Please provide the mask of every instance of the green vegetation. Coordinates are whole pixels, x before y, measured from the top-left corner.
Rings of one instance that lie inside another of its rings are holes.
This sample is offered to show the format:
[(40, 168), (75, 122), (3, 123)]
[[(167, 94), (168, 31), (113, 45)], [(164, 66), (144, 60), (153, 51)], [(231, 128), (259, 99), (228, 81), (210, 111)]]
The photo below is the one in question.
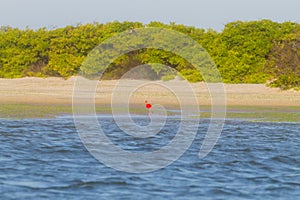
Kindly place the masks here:
[[(295, 122), (299, 123), (300, 121), (300, 112), (299, 114), (300, 107), (298, 106), (263, 106), (228, 106), (227, 108), (226, 119), (240, 119), (248, 121), (257, 122)], [(202, 111), (200, 117), (203, 118), (210, 118), (211, 116), (210, 108), (209, 106), (205, 107), (202, 106)]]
[[(300, 122), (300, 112), (299, 114), (300, 107), (276, 107), (264, 106), (266, 107), (258, 106), (229, 106), (227, 111), (226, 118), (229, 119), (242, 119), (247, 121), (264, 122)], [(13, 119), (36, 118), (54, 118), (58, 116), (67, 115), (73, 115), (72, 106), (68, 105), (55, 105), (25, 104), (2, 104), (0, 108), (0, 118)], [(101, 114), (111, 114), (111, 108), (108, 106), (100, 105), (96, 105), (96, 113)], [(211, 116), (210, 106), (201, 106), (201, 113), (200, 118), (210, 118)], [(143, 114), (147, 113), (144, 107), (134, 106), (130, 108), (130, 114)], [(172, 111), (168, 111), (168, 115), (178, 114), (178, 112), (173, 113)], [(84, 107), (82, 107), (82, 114), (86, 114), (86, 111)], [(118, 112), (127, 111), (123, 108), (119, 108)]]
[[(207, 30), (173, 23), (165, 24), (158, 22), (152, 22), (146, 25), (139, 22), (113, 22), (105, 24), (96, 23), (72, 26), (50, 30), (44, 28), (36, 30), (27, 29), (23, 30), (10, 27), (0, 27), (0, 78), (17, 78), (27, 76), (37, 76), (41, 77), (54, 76), (67, 78), (77, 74), (79, 69), (87, 55), (98, 45), (112, 36), (134, 28), (149, 27), (159, 27), (178, 31), (191, 37), (205, 48), (215, 63), (221, 74), (223, 81), (227, 83), (267, 83), (272, 87), (279, 87), (283, 89), (300, 89), (300, 24), (289, 22), (279, 23), (267, 20), (245, 22), (239, 21), (227, 24), (221, 33), (210, 29)], [(193, 66), (184, 59), (173, 53), (159, 49), (141, 49), (126, 53), (113, 61), (104, 73), (104, 79), (118, 79), (133, 67), (149, 63), (158, 63), (166, 65), (178, 71), (180, 75), (193, 82), (202, 81), (202, 76)], [(172, 73), (166, 72), (157, 65), (151, 65), (152, 71), (147, 70), (143, 73), (150, 73), (153, 79), (159, 79), (168, 80), (176, 76)], [(156, 41), (160, 40), (161, 35), (157, 34), (153, 36)], [(107, 48), (111, 48), (108, 43)]]
[(22, 119), (25, 118), (52, 118), (59, 115), (68, 114), (72, 114), (72, 108), (71, 106), (63, 105), (49, 105), (29, 104), (2, 104), (0, 108), (0, 118), (9, 118), (13, 119), (18, 118)]

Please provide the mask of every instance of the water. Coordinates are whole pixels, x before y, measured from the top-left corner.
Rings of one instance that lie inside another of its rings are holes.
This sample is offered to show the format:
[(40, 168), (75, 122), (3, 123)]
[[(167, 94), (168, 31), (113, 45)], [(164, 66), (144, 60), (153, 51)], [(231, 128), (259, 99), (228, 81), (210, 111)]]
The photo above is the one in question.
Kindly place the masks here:
[[(85, 148), (81, 142), (75, 128), (72, 118), (64, 117), (65, 118), (50, 119), (0, 120), (0, 191), (1, 199), (140, 199), (278, 199), (296, 199), (300, 197), (300, 124), (284, 123), (260, 123), (232, 120), (227, 121), (221, 136), (213, 150), (205, 159), (198, 159), (198, 153), (208, 124), (208, 120), (201, 120), (198, 133), (191, 147), (185, 152), (181, 158), (169, 166), (154, 172), (141, 174), (133, 174), (117, 171), (98, 162)], [(166, 144), (174, 137), (173, 127), (177, 127), (179, 120), (175, 119), (167, 120), (170, 127), (165, 130), (163, 135), (148, 139), (128, 137), (112, 123), (112, 119), (108, 117), (99, 118), (109, 138), (117, 145), (125, 149), (135, 151), (153, 151)]]

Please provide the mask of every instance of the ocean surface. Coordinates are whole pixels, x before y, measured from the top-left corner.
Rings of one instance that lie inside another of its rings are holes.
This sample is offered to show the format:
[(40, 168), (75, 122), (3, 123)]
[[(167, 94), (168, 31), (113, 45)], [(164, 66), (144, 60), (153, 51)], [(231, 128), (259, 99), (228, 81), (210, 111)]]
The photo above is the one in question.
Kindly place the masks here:
[[(0, 119), (0, 199), (300, 199), (300, 124), (294, 123), (258, 123), (245, 120), (227, 120), (222, 133), (214, 148), (204, 159), (200, 159), (198, 154), (210, 120), (201, 119), (196, 137), (192, 144), (180, 158), (168, 166), (152, 172), (144, 173), (127, 173), (108, 167), (93, 157), (85, 147), (81, 141), (74, 124), (73, 118), (68, 116), (51, 119), (28, 119), (16, 120)], [(169, 143), (174, 136), (180, 120), (173, 118), (167, 120), (163, 133), (150, 138), (138, 138), (126, 136), (116, 125), (111, 117), (98, 116), (107, 137), (115, 144), (128, 151), (143, 152), (154, 151)], [(149, 119), (136, 117), (136, 122), (140, 124), (147, 124)]]

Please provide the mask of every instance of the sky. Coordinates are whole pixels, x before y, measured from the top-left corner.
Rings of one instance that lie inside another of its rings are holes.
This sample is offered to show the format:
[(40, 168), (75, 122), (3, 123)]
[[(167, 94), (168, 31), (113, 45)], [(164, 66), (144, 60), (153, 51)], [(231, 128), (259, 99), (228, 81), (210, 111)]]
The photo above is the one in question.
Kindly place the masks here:
[(145, 23), (156, 21), (167, 23), (173, 22), (207, 29), (212, 28), (220, 32), (227, 23), (239, 20), (246, 21), (265, 19), (270, 19), (277, 22), (290, 21), (300, 23), (300, 0), (0, 0), (0, 26), (9, 26), (21, 28), (29, 27), (35, 29), (44, 27), (48, 28), (59, 27), (70, 25), (82, 24), (95, 22), (104, 23), (112, 21), (139, 21)]

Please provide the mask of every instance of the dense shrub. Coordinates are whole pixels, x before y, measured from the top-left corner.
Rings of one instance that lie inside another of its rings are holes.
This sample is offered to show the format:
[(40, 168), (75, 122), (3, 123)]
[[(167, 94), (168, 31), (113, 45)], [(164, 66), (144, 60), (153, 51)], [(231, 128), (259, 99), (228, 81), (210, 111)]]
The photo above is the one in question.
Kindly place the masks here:
[[(246, 22), (238, 21), (227, 24), (222, 32), (217, 32), (211, 29), (207, 30), (173, 23), (165, 24), (158, 22), (150, 22), (147, 27), (160, 27), (181, 32), (193, 38), (205, 48), (216, 64), (225, 83), (265, 83), (269, 81), (270, 85), (287, 89), (299, 87), (300, 71), (300, 24), (289, 22), (279, 23), (268, 20)], [(129, 30), (133, 27), (137, 28), (147, 26), (139, 22), (115, 22), (104, 24), (97, 23), (72, 26), (50, 30), (44, 28), (37, 30), (26, 29), (22, 30), (5, 26), (0, 28), (0, 77), (9, 78), (15, 78), (27, 76), (57, 76), (67, 78), (77, 74), (82, 63), (91, 50), (106, 39), (118, 33)], [(185, 78), (192, 82), (203, 81), (201, 74), (186, 61), (177, 55), (158, 49), (145, 49), (128, 53), (113, 61), (105, 73), (105, 79), (118, 79), (133, 67), (149, 63), (160, 63), (171, 67), (179, 72)], [(173, 78), (175, 74), (170, 74), (158, 65), (149, 65), (153, 68), (151, 76), (153, 79), (160, 78), (167, 80)]]

